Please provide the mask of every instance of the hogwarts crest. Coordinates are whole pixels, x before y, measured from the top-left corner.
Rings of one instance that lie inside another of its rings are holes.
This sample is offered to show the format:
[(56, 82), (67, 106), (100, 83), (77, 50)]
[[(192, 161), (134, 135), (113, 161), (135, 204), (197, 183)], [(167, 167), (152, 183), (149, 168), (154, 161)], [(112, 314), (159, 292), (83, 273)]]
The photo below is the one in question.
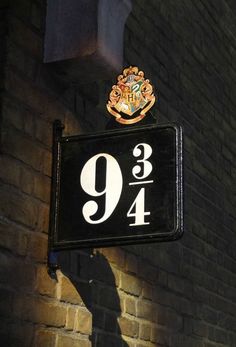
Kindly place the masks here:
[(115, 116), (117, 122), (124, 124), (131, 124), (136, 123), (140, 121), (146, 116), (146, 112), (154, 105), (155, 101), (155, 97), (153, 93), (153, 88), (149, 80), (144, 78), (144, 71), (139, 71), (138, 67), (134, 67), (130, 66), (130, 67), (124, 69), (123, 74), (118, 76), (117, 79), (118, 81), (116, 85), (113, 85), (112, 89), (109, 95), (109, 100), (106, 106), (109, 113)]

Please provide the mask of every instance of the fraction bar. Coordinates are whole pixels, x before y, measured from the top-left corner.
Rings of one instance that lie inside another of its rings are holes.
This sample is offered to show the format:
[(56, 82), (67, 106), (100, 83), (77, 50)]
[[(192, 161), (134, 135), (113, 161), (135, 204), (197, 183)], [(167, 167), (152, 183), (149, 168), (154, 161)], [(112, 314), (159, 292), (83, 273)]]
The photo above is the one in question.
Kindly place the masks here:
[(134, 185), (147, 184), (155, 182), (152, 180), (148, 180), (150, 181), (142, 181), (130, 182), (129, 185)]

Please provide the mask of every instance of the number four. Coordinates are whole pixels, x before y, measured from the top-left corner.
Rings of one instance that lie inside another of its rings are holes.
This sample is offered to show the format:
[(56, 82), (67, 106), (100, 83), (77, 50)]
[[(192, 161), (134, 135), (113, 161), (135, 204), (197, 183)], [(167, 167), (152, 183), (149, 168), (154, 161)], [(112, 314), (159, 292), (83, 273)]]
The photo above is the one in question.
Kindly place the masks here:
[[(135, 222), (128, 225), (132, 226), (136, 226), (141, 225), (150, 224), (149, 222), (145, 222), (145, 217), (146, 215), (150, 215), (150, 212), (145, 212), (145, 188), (141, 188), (136, 198), (132, 204), (127, 214), (127, 217), (135, 217)], [(134, 208), (135, 212), (133, 214), (132, 211)]]

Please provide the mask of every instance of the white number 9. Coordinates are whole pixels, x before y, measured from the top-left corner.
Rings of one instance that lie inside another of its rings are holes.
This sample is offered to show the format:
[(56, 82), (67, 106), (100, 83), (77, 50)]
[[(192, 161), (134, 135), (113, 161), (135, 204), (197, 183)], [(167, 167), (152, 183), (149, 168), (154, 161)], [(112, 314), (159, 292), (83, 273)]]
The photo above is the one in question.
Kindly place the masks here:
[[(122, 175), (120, 167), (118, 163), (114, 157), (106, 153), (101, 153), (94, 156), (87, 161), (84, 166), (81, 172), (80, 180), (81, 186), (84, 191), (91, 196), (96, 197), (101, 196), (105, 194), (105, 210), (104, 214), (100, 219), (96, 220), (91, 219), (92, 216), (95, 215), (98, 210), (98, 205), (96, 201), (92, 200), (89, 201), (84, 204), (82, 211), (84, 218), (88, 223), (93, 224), (98, 224), (103, 222), (108, 219), (113, 212), (117, 205), (119, 201), (120, 197), (122, 191), (123, 181)], [(105, 175), (105, 187), (103, 191), (99, 192), (96, 189), (96, 170), (97, 160), (102, 157), (106, 159), (106, 173), (100, 173)]]

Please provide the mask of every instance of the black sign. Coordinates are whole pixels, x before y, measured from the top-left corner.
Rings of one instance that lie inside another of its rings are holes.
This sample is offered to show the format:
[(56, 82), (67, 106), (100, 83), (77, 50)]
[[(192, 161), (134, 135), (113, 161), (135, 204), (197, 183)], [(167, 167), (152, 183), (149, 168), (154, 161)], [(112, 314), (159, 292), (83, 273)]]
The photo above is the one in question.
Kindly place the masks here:
[(155, 241), (173, 240), (179, 238), (183, 232), (183, 202), (182, 179), (182, 132), (180, 127), (173, 125), (165, 126), (149, 126), (140, 128), (96, 134), (65, 137), (58, 136), (58, 132), (55, 133), (54, 142), (54, 159), (50, 238), (50, 249), (54, 250), (87, 247), (94, 247)]

